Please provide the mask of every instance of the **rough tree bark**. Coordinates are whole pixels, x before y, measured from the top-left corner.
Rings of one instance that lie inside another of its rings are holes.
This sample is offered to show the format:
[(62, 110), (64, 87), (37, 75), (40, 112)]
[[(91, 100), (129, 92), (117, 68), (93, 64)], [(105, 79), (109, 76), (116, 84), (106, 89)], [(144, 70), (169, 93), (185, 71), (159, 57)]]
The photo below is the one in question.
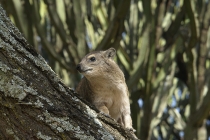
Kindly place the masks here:
[(51, 69), (40, 55), (36, 53), (17, 29), (6, 16), (4, 10), (0, 6), (0, 139), (77, 139), (117, 139), (121, 140), (126, 139), (135, 139), (135, 135), (131, 132), (123, 128), (112, 119), (99, 113), (95, 108), (82, 99), (71, 89), (63, 84), (63, 83)]

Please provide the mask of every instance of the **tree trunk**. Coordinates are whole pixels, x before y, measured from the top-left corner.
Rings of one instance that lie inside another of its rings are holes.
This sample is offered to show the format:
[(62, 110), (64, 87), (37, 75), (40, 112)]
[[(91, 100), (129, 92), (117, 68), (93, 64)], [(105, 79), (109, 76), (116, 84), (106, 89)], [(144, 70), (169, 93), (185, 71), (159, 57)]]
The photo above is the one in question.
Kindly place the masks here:
[(4, 10), (0, 6), (0, 139), (77, 139), (109, 139), (107, 140), (116, 139), (135, 139), (135, 135), (130, 131), (125, 129), (109, 117), (99, 113), (96, 109), (80, 97), (71, 89), (63, 84), (63, 83), (51, 69), (41, 56), (30, 46), (18, 30), (6, 16)]

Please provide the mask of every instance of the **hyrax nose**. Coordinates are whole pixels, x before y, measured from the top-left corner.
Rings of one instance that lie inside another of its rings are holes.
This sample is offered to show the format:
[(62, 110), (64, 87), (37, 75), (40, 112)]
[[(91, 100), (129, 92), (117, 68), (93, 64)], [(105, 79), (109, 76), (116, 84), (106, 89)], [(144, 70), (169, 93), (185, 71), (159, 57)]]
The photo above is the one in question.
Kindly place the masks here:
[(79, 63), (76, 67), (77, 70), (80, 71), (81, 71), (81, 65)]

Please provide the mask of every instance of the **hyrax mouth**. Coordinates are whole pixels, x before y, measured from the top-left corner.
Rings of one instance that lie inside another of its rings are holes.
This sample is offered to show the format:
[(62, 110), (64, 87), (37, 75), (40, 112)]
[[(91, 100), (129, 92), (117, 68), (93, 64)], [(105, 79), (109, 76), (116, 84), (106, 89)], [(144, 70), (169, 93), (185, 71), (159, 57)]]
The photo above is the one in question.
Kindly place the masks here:
[(81, 70), (81, 73), (85, 73), (89, 71), (92, 71), (94, 69), (88, 69), (86, 70)]

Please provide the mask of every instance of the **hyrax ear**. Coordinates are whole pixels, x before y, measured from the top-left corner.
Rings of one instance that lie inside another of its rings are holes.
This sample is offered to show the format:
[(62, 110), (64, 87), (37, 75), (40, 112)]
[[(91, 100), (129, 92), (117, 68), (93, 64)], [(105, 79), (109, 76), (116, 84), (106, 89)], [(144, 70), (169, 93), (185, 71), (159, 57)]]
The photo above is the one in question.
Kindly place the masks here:
[(104, 52), (106, 58), (108, 58), (113, 59), (116, 54), (116, 50), (113, 48), (111, 48), (105, 51)]

